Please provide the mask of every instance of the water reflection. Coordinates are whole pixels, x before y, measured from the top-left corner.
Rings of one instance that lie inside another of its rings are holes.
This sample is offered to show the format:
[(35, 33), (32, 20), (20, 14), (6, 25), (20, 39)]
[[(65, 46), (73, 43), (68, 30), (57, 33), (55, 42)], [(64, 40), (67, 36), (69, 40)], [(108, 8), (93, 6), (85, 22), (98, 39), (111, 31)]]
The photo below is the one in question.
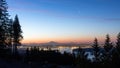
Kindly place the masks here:
[[(62, 46), (50, 47), (43, 47), (39, 46), (39, 50), (57, 50), (61, 52), (62, 53), (67, 52), (68, 53), (72, 53), (73, 49), (79, 48), (79, 46), (69, 46), (71, 47), (67, 46)], [(19, 46), (18, 49), (19, 53), (22, 53), (20, 54), (25, 53), (26, 49), (28, 48), (30, 51), (31, 47), (35, 47), (33, 46)]]

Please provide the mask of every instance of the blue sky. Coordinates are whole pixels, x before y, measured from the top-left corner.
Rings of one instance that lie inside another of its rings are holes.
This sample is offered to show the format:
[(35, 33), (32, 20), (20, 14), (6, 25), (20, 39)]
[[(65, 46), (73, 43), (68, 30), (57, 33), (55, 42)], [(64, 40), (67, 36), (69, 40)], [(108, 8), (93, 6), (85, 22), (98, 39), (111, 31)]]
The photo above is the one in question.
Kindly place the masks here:
[(20, 21), (21, 27), (22, 25), (24, 39), (23, 42), (46, 42), (50, 41), (65, 42), (72, 42), (70, 41), (77, 42), (82, 42), (93, 41), (94, 37), (98, 37), (99, 39), (99, 40), (103, 41), (103, 38), (104, 40), (106, 34), (110, 34), (114, 41), (116, 35), (120, 32), (120, 4), (120, 0), (6, 0), (8, 3), (9, 9), (9, 13), (11, 16), (11, 18), (14, 18), (15, 14), (18, 14)]

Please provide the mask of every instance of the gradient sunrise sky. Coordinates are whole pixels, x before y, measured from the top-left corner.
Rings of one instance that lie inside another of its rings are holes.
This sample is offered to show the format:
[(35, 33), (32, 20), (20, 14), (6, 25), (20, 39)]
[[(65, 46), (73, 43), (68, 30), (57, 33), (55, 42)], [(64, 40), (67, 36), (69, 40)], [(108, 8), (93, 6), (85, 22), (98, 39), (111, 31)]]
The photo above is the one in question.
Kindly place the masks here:
[(116, 39), (116, 35), (120, 32), (120, 0), (6, 0), (8, 4), (9, 8), (9, 13), (11, 16), (11, 18), (14, 18), (15, 15), (18, 14), (21, 26), (22, 26), (23, 33), (24, 39), (22, 42), (25, 43), (29, 43), (38, 42), (42, 43), (43, 42), (55, 41), (60, 42), (86, 42), (93, 41), (96, 36), (100, 41), (104, 41), (105, 37), (106, 34), (110, 34), (111, 38), (114, 40)]

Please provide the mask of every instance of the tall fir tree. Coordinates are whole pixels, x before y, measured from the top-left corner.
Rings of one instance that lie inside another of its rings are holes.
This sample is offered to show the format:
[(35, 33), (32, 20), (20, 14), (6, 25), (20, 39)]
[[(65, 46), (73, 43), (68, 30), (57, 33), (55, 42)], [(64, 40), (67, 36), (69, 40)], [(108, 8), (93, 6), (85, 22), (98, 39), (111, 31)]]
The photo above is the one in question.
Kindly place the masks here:
[(113, 52), (112, 61), (112, 65), (114, 65), (114, 67), (117, 67), (115, 68), (120, 67), (120, 33), (118, 33), (117, 38), (116, 47)]
[(9, 15), (7, 10), (8, 8), (7, 4), (5, 0), (0, 0), (0, 48), (2, 48), (6, 47), (6, 43), (7, 35), (7, 27), (9, 23)]
[(112, 45), (111, 40), (109, 34), (108, 35), (107, 33), (105, 42), (104, 47), (105, 52), (104, 55), (104, 60), (105, 62), (104, 63), (110, 64), (112, 59), (113, 44)]
[(15, 45), (18, 46), (22, 43), (19, 42), (23, 39), (21, 27), (19, 21), (18, 16), (16, 14), (13, 24), (13, 30), (14, 42)]
[(111, 40), (109, 34), (108, 35), (107, 33), (105, 42), (104, 47), (105, 51), (108, 52), (112, 49), (113, 45), (112, 46)]
[(94, 43), (92, 46), (93, 48), (93, 52), (94, 58), (94, 62), (98, 63), (100, 60), (100, 49), (97, 38), (95, 38)]
[(119, 53), (119, 58), (120, 56), (120, 32), (117, 36), (116, 48), (118, 53)]
[(18, 16), (16, 14), (13, 24), (13, 52), (15, 53), (17, 49), (17, 46), (21, 45), (20, 41), (23, 39), (21, 27), (19, 21)]

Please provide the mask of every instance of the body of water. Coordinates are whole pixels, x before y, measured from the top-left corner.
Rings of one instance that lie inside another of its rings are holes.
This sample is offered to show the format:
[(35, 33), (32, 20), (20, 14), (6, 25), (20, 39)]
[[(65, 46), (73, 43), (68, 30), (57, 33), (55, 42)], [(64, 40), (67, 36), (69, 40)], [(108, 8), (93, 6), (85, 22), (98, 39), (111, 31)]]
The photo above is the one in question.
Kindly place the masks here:
[[(62, 53), (67, 52), (68, 53), (72, 53), (74, 51), (72, 50), (80, 47), (78, 46), (69, 46), (71, 47), (67, 46), (62, 46), (50, 47), (44, 47), (38, 46), (39, 48), (39, 50), (50, 50), (48, 49), (53, 50), (57, 50)], [(19, 53), (24, 54), (25, 53), (27, 48), (32, 49), (30, 48), (35, 46), (19, 46), (18, 49)]]
[[(71, 47), (67, 46), (61, 46), (51, 47), (47, 48), (49, 47), (45, 47), (41, 46), (43, 47), (39, 46), (38, 45), (40, 51), (41, 50), (57, 50), (61, 53), (63, 54), (64, 52), (71, 53), (72, 54), (74, 49), (80, 48), (78, 47), (80, 46), (69, 46)], [(26, 52), (26, 50), (27, 48), (32, 49), (30, 48), (35, 46), (20, 46), (19, 45), (18, 50), (20, 54), (25, 54)], [(88, 59), (91, 59), (95, 56), (92, 55), (92, 51), (86, 50), (86, 53), (84, 53), (88, 55)], [(74, 54), (77, 54), (77, 52), (74, 52)]]

